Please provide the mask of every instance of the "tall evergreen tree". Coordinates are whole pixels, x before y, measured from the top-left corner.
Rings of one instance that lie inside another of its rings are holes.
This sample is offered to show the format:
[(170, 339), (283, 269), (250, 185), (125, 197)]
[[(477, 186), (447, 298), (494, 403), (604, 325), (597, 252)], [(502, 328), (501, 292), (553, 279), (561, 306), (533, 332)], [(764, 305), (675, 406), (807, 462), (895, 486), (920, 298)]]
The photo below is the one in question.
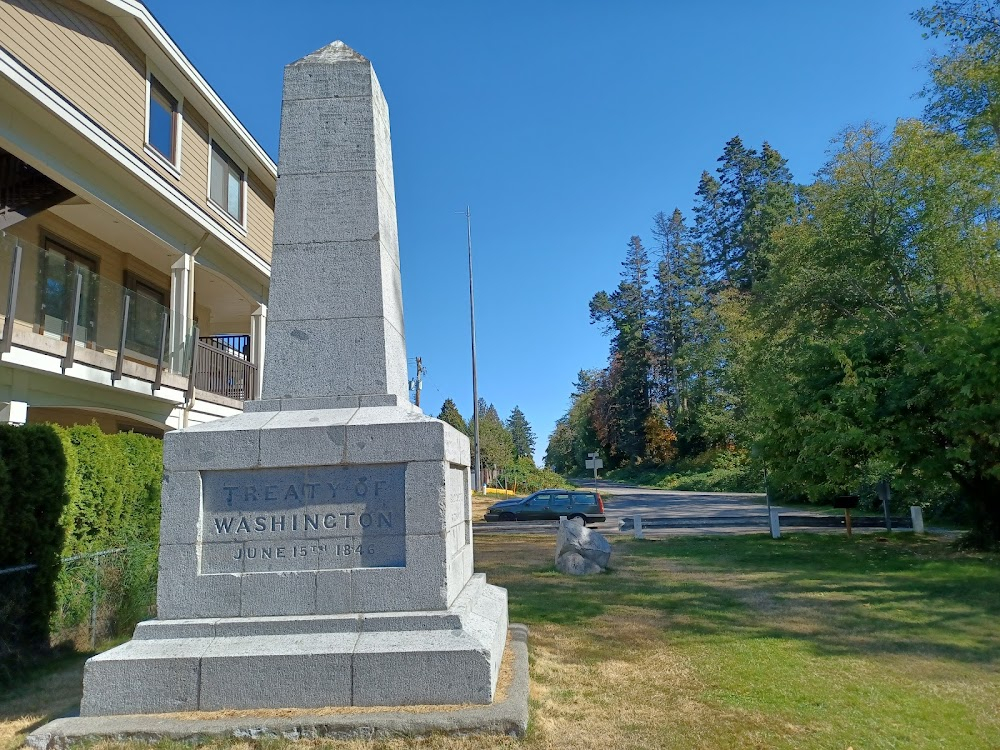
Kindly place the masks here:
[(507, 421), (506, 427), (511, 436), (513, 443), (515, 458), (532, 457), (536, 439), (531, 427), (522, 411), (515, 405)]
[(464, 434), (467, 434), (467, 426), (466, 422), (460, 413), (455, 402), (450, 398), (446, 398), (437, 419), (444, 421), (459, 430)]
[(610, 379), (608, 395), (611, 401), (610, 440), (614, 452), (619, 460), (633, 462), (641, 460), (645, 453), (644, 438), (644, 426), (650, 410), (649, 378), (650, 372), (648, 327), (649, 323), (648, 284), (649, 258), (639, 236), (633, 236), (629, 242), (620, 282), (616, 290), (610, 295), (602, 291), (595, 295), (590, 304), (591, 322), (604, 324), (606, 332), (611, 334), (612, 368), (616, 377)]
[[(514, 449), (512, 437), (502, 422), (494, 405), (486, 402), (482, 397), (479, 402), (479, 425), (480, 453), (483, 466), (483, 477), (485, 482), (493, 482), (498, 474), (510, 465), (514, 459)], [(471, 435), (473, 430), (470, 422), (467, 428)]]
[(737, 135), (725, 144), (718, 169), (718, 192), (712, 198), (713, 217), (711, 242), (705, 245), (710, 251), (708, 259), (719, 279), (734, 288), (747, 292), (766, 272), (766, 245), (773, 230), (791, 217), (794, 206), (794, 188), (786, 160), (765, 141), (760, 152), (746, 147)]
[(653, 286), (650, 331), (653, 394), (657, 400), (667, 404), (669, 421), (674, 421), (681, 410), (682, 386), (680, 380), (678, 362), (678, 352), (684, 341), (684, 289), (681, 275), (686, 253), (685, 242), (687, 233), (683, 217), (679, 209), (675, 209), (669, 219), (662, 211), (654, 216), (653, 234), (657, 241), (660, 259), (656, 267)]

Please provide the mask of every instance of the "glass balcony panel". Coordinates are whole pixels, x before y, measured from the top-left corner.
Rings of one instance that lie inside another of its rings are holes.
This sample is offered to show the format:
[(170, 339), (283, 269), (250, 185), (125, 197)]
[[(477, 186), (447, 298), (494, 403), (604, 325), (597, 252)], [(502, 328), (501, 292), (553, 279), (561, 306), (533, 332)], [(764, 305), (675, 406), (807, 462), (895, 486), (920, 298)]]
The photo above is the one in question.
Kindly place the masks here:
[(14, 259), (15, 238), (13, 236), (0, 232), (0, 315), (5, 318), (7, 310), (7, 302), (10, 289), (11, 271)]
[(155, 363), (160, 355), (160, 347), (166, 348), (166, 342), (161, 341), (163, 320), (166, 310), (161, 304), (137, 292), (129, 292), (130, 300), (128, 328), (126, 342), (126, 350), (130, 353), (135, 353)]
[[(21, 329), (64, 341), (70, 338), (78, 282), (80, 295), (76, 324), (72, 335), (78, 361), (81, 347), (110, 357), (103, 364), (112, 368), (122, 342), (124, 299), (129, 298), (128, 324), (125, 332), (124, 355), (126, 359), (155, 367), (162, 347), (164, 371), (187, 377), (191, 371), (192, 357), (198, 344), (197, 330), (192, 324), (172, 349), (169, 309), (138, 290), (131, 290), (103, 277), (55, 250), (47, 250), (0, 231), (0, 316), (5, 316), (15, 244), (21, 244), (22, 255), (14, 320)], [(223, 346), (227, 364), (229, 359), (238, 360), (247, 373), (238, 377), (210, 378), (198, 387), (235, 398), (250, 398), (255, 366), (245, 361), (249, 350), (249, 339), (242, 336), (229, 336), (212, 342), (211, 352)], [(201, 368), (214, 373), (213, 365), (207, 359)], [(164, 333), (164, 319), (169, 325)]]

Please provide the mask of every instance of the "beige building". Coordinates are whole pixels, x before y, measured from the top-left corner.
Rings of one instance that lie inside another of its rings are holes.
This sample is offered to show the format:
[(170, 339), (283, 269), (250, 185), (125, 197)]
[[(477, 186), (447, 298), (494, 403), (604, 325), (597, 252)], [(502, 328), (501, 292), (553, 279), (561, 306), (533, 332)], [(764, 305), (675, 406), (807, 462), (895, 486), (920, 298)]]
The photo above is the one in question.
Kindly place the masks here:
[(161, 434), (165, 430), (233, 414), (258, 393), (270, 265), (276, 166), (139, 0), (0, 0), (0, 314), (4, 319), (0, 344), (0, 420), (11, 422), (99, 423), (106, 432), (125, 429)]

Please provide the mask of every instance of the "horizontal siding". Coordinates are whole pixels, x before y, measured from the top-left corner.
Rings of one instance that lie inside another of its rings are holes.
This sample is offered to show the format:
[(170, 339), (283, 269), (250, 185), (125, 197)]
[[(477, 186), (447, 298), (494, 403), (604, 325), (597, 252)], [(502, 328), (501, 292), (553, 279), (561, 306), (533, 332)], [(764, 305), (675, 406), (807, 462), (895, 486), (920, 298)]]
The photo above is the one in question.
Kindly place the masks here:
[(274, 198), (270, 191), (251, 173), (248, 178), (247, 215), (247, 243), (256, 254), (268, 262), (272, 259)]
[[(194, 204), (208, 212), (209, 146), (209, 124), (186, 100), (183, 105), (180, 176), (145, 152), (146, 72), (144, 56), (113, 20), (74, 0), (0, 0), (0, 45), (151, 167), (169, 183), (178, 187)], [(250, 174), (247, 201), (247, 233), (237, 232), (218, 222), (231, 236), (247, 245), (260, 257), (269, 261), (271, 256), (274, 199), (272, 192)]]
[(209, 152), (209, 129), (207, 123), (193, 108), (185, 104), (183, 115), (183, 125), (181, 151), (181, 189), (199, 206), (203, 207), (207, 205)]
[(105, 23), (99, 22), (79, 4), (71, 1), (63, 4), (47, 0), (3, 0), (0, 4), (0, 44), (49, 85), (65, 96), (91, 118), (133, 151), (141, 151), (145, 126), (145, 65), (140, 55), (127, 41), (110, 19)]

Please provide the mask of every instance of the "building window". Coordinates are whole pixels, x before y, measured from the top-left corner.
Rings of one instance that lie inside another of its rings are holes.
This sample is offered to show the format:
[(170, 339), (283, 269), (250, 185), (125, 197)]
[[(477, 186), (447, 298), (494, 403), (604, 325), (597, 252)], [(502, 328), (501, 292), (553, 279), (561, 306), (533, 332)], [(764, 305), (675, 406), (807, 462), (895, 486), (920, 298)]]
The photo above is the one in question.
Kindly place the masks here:
[(244, 173), (228, 155), (213, 140), (212, 147), (210, 177), (210, 192), (209, 196), (212, 202), (235, 220), (242, 224), (243, 218), (243, 203)]
[[(61, 337), (72, 336), (75, 341), (92, 343), (96, 340), (99, 287), (98, 265), (96, 259), (83, 253), (63, 242), (46, 236), (43, 240), (44, 252), (40, 260), (38, 280), (39, 286), (37, 299), (38, 309), (38, 321), (40, 332)], [(72, 313), (75, 304), (77, 277), (81, 273), (82, 279), (80, 303), (75, 331), (72, 324)]]
[(160, 352), (163, 318), (167, 303), (167, 291), (127, 271), (125, 275), (125, 286), (131, 297), (126, 342), (126, 348), (155, 359), (160, 356)]
[(177, 132), (179, 105), (178, 99), (171, 94), (154, 76), (150, 74), (149, 84), (148, 144), (172, 164), (177, 164)]

